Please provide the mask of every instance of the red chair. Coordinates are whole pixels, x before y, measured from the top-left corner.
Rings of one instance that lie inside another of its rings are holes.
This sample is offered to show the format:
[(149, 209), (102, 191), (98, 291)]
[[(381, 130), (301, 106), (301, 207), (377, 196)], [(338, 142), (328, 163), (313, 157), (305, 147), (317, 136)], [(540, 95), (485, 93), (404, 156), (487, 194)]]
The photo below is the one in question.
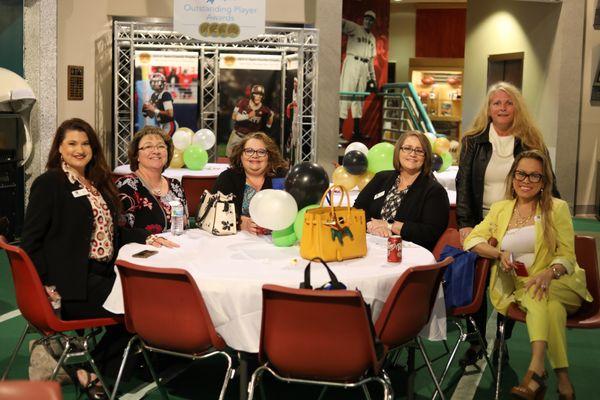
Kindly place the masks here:
[[(575, 253), (578, 265), (585, 270), (587, 288), (593, 298), (593, 302), (583, 302), (581, 308), (574, 314), (567, 317), (566, 327), (570, 329), (596, 329), (600, 328), (600, 278), (598, 268), (598, 256), (594, 237), (575, 235)], [(526, 318), (526, 313), (520, 309), (516, 303), (512, 303), (507, 310), (507, 317), (520, 322), (525, 322)], [(500, 394), (502, 366), (500, 362), (497, 371), (495, 399), (498, 399)], [(500, 325), (500, 349), (499, 360), (502, 360), (502, 350), (505, 342), (504, 335), (504, 324)]]
[(447, 228), (446, 230), (438, 240), (432, 252), (436, 260), (440, 260), (441, 253), (445, 246), (448, 245), (455, 247), (462, 250), (462, 246), (460, 242), (460, 236), (459, 231), (455, 228)]
[(122, 260), (116, 260), (122, 284), (125, 309), (125, 321), (127, 330), (135, 335), (130, 341), (124, 353), (123, 359), (111, 398), (115, 398), (129, 352), (135, 342), (141, 350), (151, 373), (163, 397), (168, 398), (166, 390), (161, 383), (150, 361), (147, 351), (155, 352), (197, 360), (219, 355), (226, 359), (227, 367), (219, 398), (220, 400), (224, 398), (229, 380), (232, 378), (232, 359), (225, 351), (226, 344), (216, 331), (197, 285), (188, 272), (180, 269), (165, 269), (139, 266)]
[(347, 290), (317, 291), (306, 289), (295, 289), (274, 285), (263, 285), (263, 308), (259, 355), (260, 360), (265, 363), (254, 372), (249, 387), (249, 400), (253, 398), (255, 386), (260, 382), (261, 375), (266, 371), (281, 381), (349, 388), (360, 387), (368, 395), (365, 384), (371, 381), (377, 381), (384, 387), (384, 400), (392, 400), (393, 392), (389, 380), (380, 367), (382, 359), (377, 357), (370, 323), (364, 302), (359, 292)]
[(33, 399), (42, 400), (62, 400), (63, 398), (60, 386), (57, 382), (49, 381), (2, 381), (0, 384), (0, 399), (7, 400), (29, 400)]
[(375, 326), (376, 333), (387, 349), (391, 350), (416, 342), (424, 359), (431, 377), (443, 400), (444, 397), (422, 342), (419, 336), (420, 331), (426, 326), (429, 321), (442, 279), (445, 267), (453, 261), (452, 257), (448, 257), (437, 264), (409, 268), (398, 280), (392, 289), (383, 307)]
[(185, 195), (188, 208), (188, 215), (194, 217), (197, 215), (199, 206), (200, 199), (205, 189), (206, 190), (210, 191), (216, 181), (216, 177), (209, 177), (189, 176), (187, 175), (182, 177), (182, 184)]
[[(82, 358), (90, 364), (105, 389), (106, 386), (89, 350), (90, 346), (89, 340), (99, 333), (99, 328), (124, 322), (119, 318), (103, 318), (65, 321), (55, 315), (47, 298), (46, 293), (38, 274), (31, 260), (24, 250), (15, 246), (9, 245), (0, 241), (0, 247), (6, 251), (9, 257), (12, 272), (16, 298), (18, 307), (28, 324), (20, 337), (2, 377), (2, 381), (6, 378), (26, 335), (30, 332), (38, 332), (42, 337), (34, 345), (40, 344), (55, 339), (59, 339), (64, 342), (64, 349), (53, 372), (51, 379), (55, 378), (61, 367), (69, 362), (71, 358)], [(90, 333), (82, 337), (71, 331), (82, 330), (91, 329)], [(76, 360), (72, 363), (82, 363)]]

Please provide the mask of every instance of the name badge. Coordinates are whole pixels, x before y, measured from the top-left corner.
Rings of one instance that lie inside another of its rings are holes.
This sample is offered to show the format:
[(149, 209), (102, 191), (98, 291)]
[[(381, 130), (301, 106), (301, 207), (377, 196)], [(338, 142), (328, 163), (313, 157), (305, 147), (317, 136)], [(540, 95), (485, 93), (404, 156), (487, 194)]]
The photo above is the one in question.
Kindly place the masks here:
[(384, 196), (385, 192), (386, 191), (382, 191), (382, 192), (376, 194), (373, 198), (373, 200), (377, 199), (383, 196)]
[(72, 193), (73, 197), (77, 198), (82, 196), (86, 196), (88, 194), (88, 190), (84, 188), (82, 189), (73, 191)]

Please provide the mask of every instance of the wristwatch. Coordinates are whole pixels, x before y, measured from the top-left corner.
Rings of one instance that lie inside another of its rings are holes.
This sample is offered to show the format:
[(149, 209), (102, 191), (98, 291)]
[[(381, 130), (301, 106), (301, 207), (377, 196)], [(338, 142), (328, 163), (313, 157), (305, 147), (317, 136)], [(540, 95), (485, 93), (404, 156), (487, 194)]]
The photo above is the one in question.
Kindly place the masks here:
[(392, 228), (393, 224), (396, 221), (393, 219), (388, 219), (387, 222), (387, 227), (389, 231), (393, 234)]
[(555, 279), (559, 279), (563, 274), (558, 269), (556, 265), (553, 265), (551, 268), (553, 272), (553, 274)]

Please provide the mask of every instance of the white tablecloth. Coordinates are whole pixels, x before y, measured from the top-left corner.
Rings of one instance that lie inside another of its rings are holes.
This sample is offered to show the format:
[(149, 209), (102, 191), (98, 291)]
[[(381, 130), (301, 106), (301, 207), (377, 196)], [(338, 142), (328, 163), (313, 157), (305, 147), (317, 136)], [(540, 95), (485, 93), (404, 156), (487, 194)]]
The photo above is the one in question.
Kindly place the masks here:
[[(219, 163), (207, 163), (205, 167), (201, 170), (191, 170), (187, 168), (167, 168), (163, 173), (164, 176), (177, 179), (181, 181), (182, 176), (186, 175), (187, 176), (212, 177), (217, 177), (220, 173), (229, 168), (229, 164)], [(115, 168), (114, 171), (115, 174), (127, 174), (131, 173), (130, 166), (128, 165), (122, 165)]]
[[(180, 248), (173, 249), (163, 248), (158, 249), (159, 253), (146, 259), (132, 258), (131, 255), (151, 246), (136, 244), (125, 245), (119, 252), (119, 258), (146, 266), (182, 268), (190, 272), (198, 285), (216, 329), (228, 344), (234, 349), (254, 353), (258, 352), (262, 305), (262, 287), (266, 282), (296, 288), (303, 279), (303, 269), (308, 262), (299, 257), (299, 247), (280, 248), (273, 245), (270, 236), (255, 236), (242, 232), (232, 236), (217, 237), (200, 230), (192, 229), (177, 237), (168, 234), (163, 235), (180, 244)], [(434, 256), (427, 250), (409, 242), (403, 242), (403, 259), (401, 263), (387, 263), (387, 239), (367, 235), (368, 253), (364, 258), (331, 263), (331, 267), (341, 282), (345, 283), (349, 289), (359, 288), (365, 300), (372, 306), (373, 318), (377, 318), (388, 295), (399, 276), (410, 266), (434, 263)], [(420, 335), (431, 340), (441, 340), (446, 338), (446, 324), (443, 291), (440, 287), (431, 321)], [(117, 274), (114, 288), (103, 306), (114, 313), (124, 313), (121, 283)], [(311, 282), (315, 288), (329, 281), (324, 268), (314, 265), (311, 269)]]
[(458, 166), (450, 166), (446, 171), (442, 172), (433, 172), (440, 184), (449, 191), (456, 191), (456, 186), (455, 181), (458, 170)]

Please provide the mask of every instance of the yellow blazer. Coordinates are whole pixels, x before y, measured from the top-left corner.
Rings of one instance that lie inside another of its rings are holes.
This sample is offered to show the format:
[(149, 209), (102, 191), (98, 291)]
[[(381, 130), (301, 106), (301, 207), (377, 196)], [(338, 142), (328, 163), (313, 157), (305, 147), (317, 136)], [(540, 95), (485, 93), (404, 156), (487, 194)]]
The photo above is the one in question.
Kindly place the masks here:
[[(592, 297), (587, 290), (585, 271), (577, 265), (574, 249), (574, 230), (570, 213), (567, 203), (554, 197), (552, 211), (553, 223), (556, 229), (556, 247), (552, 250), (544, 240), (540, 206), (538, 205), (534, 219), (536, 237), (535, 246), (535, 255), (533, 265), (528, 268), (529, 275), (533, 276), (543, 271), (554, 264), (562, 264), (568, 273), (560, 278), (574, 291), (586, 301), (593, 301)], [(490, 237), (496, 237), (499, 249), (512, 215), (516, 199), (499, 201), (493, 204), (489, 212), (483, 221), (477, 225), (465, 240), (463, 248), (467, 250), (482, 242), (487, 242)], [(529, 278), (518, 277), (513, 274), (502, 271), (495, 261), (491, 271), (489, 291), (492, 303), (499, 313), (505, 314), (508, 307), (515, 299), (514, 292), (524, 284)]]

